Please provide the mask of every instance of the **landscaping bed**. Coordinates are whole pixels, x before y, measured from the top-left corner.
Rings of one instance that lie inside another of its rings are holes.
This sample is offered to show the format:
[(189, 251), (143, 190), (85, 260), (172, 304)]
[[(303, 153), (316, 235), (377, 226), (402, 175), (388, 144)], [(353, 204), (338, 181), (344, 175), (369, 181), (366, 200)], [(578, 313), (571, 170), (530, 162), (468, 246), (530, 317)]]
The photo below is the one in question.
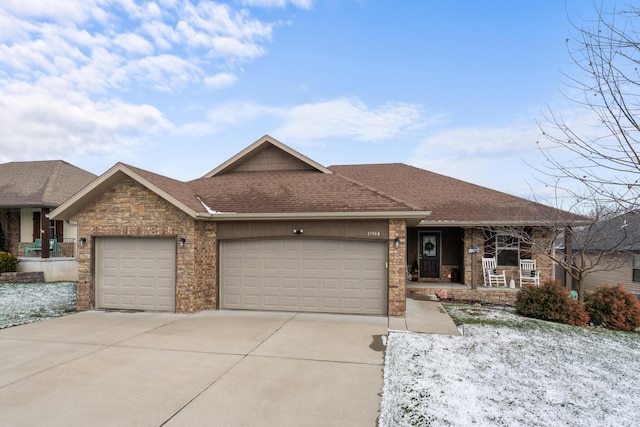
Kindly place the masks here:
[(467, 306), (448, 306), (447, 310), (460, 325), (463, 337), (409, 333), (391, 333), (388, 340), (379, 426), (467, 426), (471, 425), (540, 426), (634, 425), (640, 417), (640, 409), (636, 400), (640, 390), (640, 371), (636, 368), (640, 355), (640, 334), (557, 324), (521, 317), (507, 311)]
[(32, 283), (28, 284), (10, 283), (0, 283), (0, 329), (65, 315), (76, 311), (76, 282), (55, 282), (53, 283)]

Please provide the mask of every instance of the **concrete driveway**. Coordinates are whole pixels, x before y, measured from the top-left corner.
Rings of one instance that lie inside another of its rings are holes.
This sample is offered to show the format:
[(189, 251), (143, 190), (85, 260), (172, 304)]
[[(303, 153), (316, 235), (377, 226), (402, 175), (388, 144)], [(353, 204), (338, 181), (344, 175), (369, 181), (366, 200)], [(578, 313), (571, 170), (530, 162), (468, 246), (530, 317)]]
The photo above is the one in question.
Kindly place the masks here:
[(388, 317), (232, 311), (212, 311), (189, 315), (90, 311), (0, 331), (0, 425), (90, 425), (195, 426), (376, 426), (383, 378), (383, 348), (380, 337), (388, 333)]

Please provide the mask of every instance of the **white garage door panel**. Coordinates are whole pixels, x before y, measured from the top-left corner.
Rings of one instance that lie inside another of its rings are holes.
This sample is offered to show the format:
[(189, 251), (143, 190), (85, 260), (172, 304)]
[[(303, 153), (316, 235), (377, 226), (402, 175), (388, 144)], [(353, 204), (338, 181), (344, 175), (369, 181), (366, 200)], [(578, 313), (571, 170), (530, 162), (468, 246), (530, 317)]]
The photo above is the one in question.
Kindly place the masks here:
[(152, 238), (102, 237), (96, 239), (96, 308), (165, 311), (175, 311), (175, 272), (176, 256), (174, 239)]
[(386, 244), (379, 242), (367, 242), (311, 239), (277, 239), (275, 240), (227, 241), (221, 242), (220, 255), (221, 307), (229, 309), (247, 309), (370, 314), (387, 314), (387, 295)]

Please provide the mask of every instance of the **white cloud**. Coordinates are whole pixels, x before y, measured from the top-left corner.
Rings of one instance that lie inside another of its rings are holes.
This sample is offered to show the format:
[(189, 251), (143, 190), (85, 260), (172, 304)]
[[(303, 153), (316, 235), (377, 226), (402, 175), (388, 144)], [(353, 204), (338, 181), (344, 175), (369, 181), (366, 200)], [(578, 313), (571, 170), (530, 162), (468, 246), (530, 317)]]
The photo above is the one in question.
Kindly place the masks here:
[[(77, 91), (101, 93), (107, 88), (125, 89), (128, 83), (135, 82), (164, 91), (177, 91), (189, 84), (202, 83), (212, 68), (223, 66), (232, 69), (239, 63), (246, 62), (264, 54), (264, 44), (270, 40), (273, 25), (251, 17), (247, 10), (236, 10), (228, 5), (205, 0), (197, 2), (186, 0), (138, 3), (131, 0), (69, 0), (52, 7), (49, 1), (25, 0), (9, 0), (0, 4), (0, 24), (11, 32), (3, 31), (0, 37), (0, 68), (0, 75), (8, 76), (8, 80), (35, 81), (57, 77), (70, 83)], [(127, 63), (131, 58), (135, 59), (134, 64)]]
[[(175, 94), (193, 85), (219, 89), (235, 85), (241, 65), (265, 53), (265, 44), (270, 41), (274, 24), (252, 17), (248, 9), (209, 0), (68, 0), (52, 2), (48, 0), (5, 0), (0, 3), (0, 155), (0, 161), (47, 157), (64, 157), (80, 152), (96, 153), (117, 152), (150, 139), (159, 132), (171, 135), (177, 131), (158, 108), (135, 101), (125, 101), (128, 95), (153, 100), (159, 92)], [(208, 133), (214, 128), (209, 121), (182, 126), (182, 133)]]
[(206, 122), (191, 123), (182, 127), (180, 131), (201, 136), (217, 133), (243, 123), (265, 121), (271, 128), (266, 128), (274, 137), (292, 141), (302, 145), (330, 139), (347, 139), (365, 141), (375, 141), (390, 140), (438, 122), (440, 117), (426, 117), (422, 113), (418, 105), (403, 103), (391, 103), (372, 108), (366, 105), (360, 100), (348, 98), (338, 98), (330, 100), (293, 106), (264, 105), (250, 102), (228, 103), (209, 109)]
[(296, 7), (303, 9), (312, 9), (315, 0), (243, 0), (242, 4), (249, 6), (261, 7), (272, 8), (281, 8), (286, 7), (290, 3)]
[(535, 143), (542, 135), (533, 122), (529, 125), (515, 126), (500, 128), (459, 128), (440, 133), (426, 139), (414, 152), (420, 158), (433, 158), (435, 153), (455, 154), (458, 158), (463, 157), (488, 158), (497, 159), (505, 156), (509, 156), (524, 149), (535, 149)]
[[(466, 181), (529, 198), (531, 192), (530, 184), (537, 184), (532, 176), (535, 171), (526, 164), (537, 164), (541, 158), (535, 143), (543, 136), (533, 121), (529, 124), (516, 124), (499, 128), (458, 128), (439, 133), (425, 139), (415, 149), (407, 161), (418, 167)], [(513, 181), (503, 179), (506, 175), (516, 177)], [(531, 177), (531, 180), (522, 180), (523, 176)]]
[(141, 23), (140, 27), (141, 31), (147, 34), (152, 43), (160, 49), (166, 51), (170, 50), (174, 43), (179, 42), (179, 36), (173, 27), (161, 21), (150, 21)]
[(207, 112), (207, 121), (217, 128), (238, 124), (257, 119), (261, 117), (280, 117), (284, 112), (283, 108), (263, 105), (247, 102), (237, 102), (235, 103), (228, 103), (222, 106), (218, 106), (211, 109)]
[(222, 89), (230, 87), (234, 85), (237, 81), (237, 77), (232, 74), (228, 73), (218, 73), (218, 74), (204, 78), (204, 84), (208, 87), (214, 89)]
[(263, 23), (250, 17), (246, 11), (234, 11), (227, 5), (223, 5), (210, 2), (203, 2), (195, 6), (190, 4), (186, 6), (183, 18), (175, 28), (181, 35), (184, 42), (192, 47), (205, 49), (209, 57), (218, 58), (238, 58), (251, 59), (263, 54), (264, 50), (259, 43), (270, 40), (272, 31), (272, 25)]
[(301, 141), (312, 141), (330, 138), (346, 138), (367, 141), (375, 141), (391, 139), (402, 133), (413, 130), (424, 125), (426, 120), (417, 105), (404, 103), (389, 103), (373, 109), (356, 99), (338, 98), (332, 100), (295, 106), (283, 112), (281, 119), (284, 123), (274, 132), (281, 137)]
[(183, 124), (175, 129), (175, 133), (180, 136), (187, 137), (203, 137), (208, 136), (225, 131), (237, 125), (254, 121), (265, 117), (271, 119), (282, 116), (284, 112), (281, 108), (260, 105), (255, 103), (247, 102), (235, 102), (213, 107), (207, 111), (205, 120)]
[(0, 161), (8, 161), (12, 159), (49, 158), (62, 158), (79, 153), (98, 155), (119, 153), (131, 149), (138, 139), (148, 134), (156, 134), (172, 127), (157, 109), (148, 105), (130, 105), (116, 99), (96, 102), (76, 93), (75, 97), (62, 98), (51, 92), (28, 84), (21, 83), (7, 87), (0, 103)]
[(150, 56), (128, 62), (125, 69), (133, 76), (140, 81), (142, 85), (149, 85), (157, 90), (172, 92), (179, 90), (191, 83), (199, 81), (202, 70), (191, 62), (177, 56), (164, 54), (166, 55)]
[(21, 18), (36, 18), (66, 23), (73, 23), (80, 24), (90, 19), (99, 8), (98, 4), (104, 2), (99, 0), (74, 0), (56, 1), (54, 5), (50, 0), (3, 0), (0, 10), (4, 9), (14, 15)]
[(130, 33), (116, 35), (114, 39), (114, 44), (118, 46), (124, 50), (130, 55), (140, 56), (149, 55), (153, 54), (154, 49), (152, 44), (146, 39), (136, 34)]

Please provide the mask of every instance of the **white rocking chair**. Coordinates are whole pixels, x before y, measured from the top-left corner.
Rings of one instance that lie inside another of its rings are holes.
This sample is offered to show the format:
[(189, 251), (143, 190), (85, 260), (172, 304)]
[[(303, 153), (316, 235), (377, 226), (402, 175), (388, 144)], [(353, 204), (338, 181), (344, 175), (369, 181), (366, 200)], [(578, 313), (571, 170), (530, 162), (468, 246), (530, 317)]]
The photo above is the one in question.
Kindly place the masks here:
[(496, 268), (496, 262), (495, 258), (486, 258), (482, 257), (482, 262), (484, 278), (484, 287), (490, 286), (489, 287), (495, 286), (500, 287), (507, 287), (506, 274), (504, 270), (499, 274)]
[(521, 259), (520, 262), (520, 287), (527, 283), (530, 283), (536, 286), (540, 286), (540, 272), (536, 270), (536, 261), (529, 259)]

